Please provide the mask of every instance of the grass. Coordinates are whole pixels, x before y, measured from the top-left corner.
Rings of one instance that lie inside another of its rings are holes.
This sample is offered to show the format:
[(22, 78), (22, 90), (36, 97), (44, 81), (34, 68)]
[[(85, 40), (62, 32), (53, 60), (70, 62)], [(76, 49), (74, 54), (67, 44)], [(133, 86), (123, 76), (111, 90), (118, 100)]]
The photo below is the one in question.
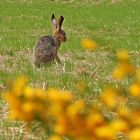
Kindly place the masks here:
[[(0, 50), (0, 91), (6, 90), (8, 81), (25, 74), (29, 79), (30, 85), (34, 87), (42, 87), (43, 83), (46, 83), (46, 87), (54, 87), (69, 90), (73, 92), (77, 98), (84, 98), (88, 100), (90, 96), (92, 99), (97, 97), (99, 92), (101, 91), (104, 84), (112, 83), (111, 73), (116, 63), (115, 55), (117, 50), (126, 49), (130, 51), (132, 62), (139, 66), (140, 62), (139, 56), (140, 32), (139, 22), (140, 20), (140, 1), (138, 0), (133, 1), (127, 0), (101, 0), (97, 1), (91, 0), (54, 0), (50, 1), (44, 0), (11, 0), (1, 0), (0, 3)], [(32, 50), (39, 37), (53, 33), (50, 19), (51, 13), (55, 13), (56, 16), (63, 15), (65, 18), (63, 29), (67, 32), (68, 41), (62, 45), (59, 51), (59, 55), (63, 65), (59, 65), (53, 64), (47, 67), (42, 66), (39, 70), (34, 68), (32, 62)], [(82, 50), (80, 43), (80, 39), (89, 37), (97, 41), (100, 47), (94, 52), (89, 52)], [(80, 81), (84, 81), (88, 86), (86, 93), (83, 97), (78, 92), (75, 85)], [(8, 126), (15, 127), (13, 123), (9, 122), (4, 119), (0, 119), (5, 123), (0, 123), (0, 132), (4, 128), (4, 132), (9, 132)], [(6, 104), (1, 101), (0, 108), (1, 108)], [(0, 136), (1, 139), (6, 139), (6, 136)], [(126, 79), (125, 84), (128, 83)], [(18, 123), (16, 127), (18, 127)]]

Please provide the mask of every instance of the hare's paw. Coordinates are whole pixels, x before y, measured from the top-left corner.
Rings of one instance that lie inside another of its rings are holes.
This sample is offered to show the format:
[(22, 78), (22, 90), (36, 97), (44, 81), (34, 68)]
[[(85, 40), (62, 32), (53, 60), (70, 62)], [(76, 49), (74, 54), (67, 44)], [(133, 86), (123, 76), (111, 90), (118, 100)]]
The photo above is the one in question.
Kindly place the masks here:
[(59, 62), (61, 65), (61, 61), (57, 55), (56, 58), (55, 58), (58, 64)]

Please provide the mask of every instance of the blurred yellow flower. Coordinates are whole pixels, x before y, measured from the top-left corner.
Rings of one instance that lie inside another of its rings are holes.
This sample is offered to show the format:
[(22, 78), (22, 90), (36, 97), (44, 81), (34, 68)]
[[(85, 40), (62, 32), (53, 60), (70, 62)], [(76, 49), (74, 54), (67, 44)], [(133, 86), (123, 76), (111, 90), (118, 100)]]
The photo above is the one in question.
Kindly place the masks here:
[(122, 80), (125, 76), (126, 74), (125, 69), (123, 69), (120, 65), (118, 66), (117, 66), (113, 72), (112, 76), (114, 76), (112, 77), (118, 80)]
[(113, 74), (112, 74), (115, 79), (121, 80), (126, 76), (129, 74), (133, 74), (135, 71), (135, 69), (133, 65), (128, 63), (120, 63), (113, 72)]
[(34, 97), (37, 101), (46, 102), (47, 98), (47, 95), (45, 91), (44, 93), (44, 90), (39, 88), (38, 89), (34, 89)]
[(129, 55), (127, 51), (125, 50), (121, 50), (123, 51), (119, 51), (117, 54), (118, 59), (119, 61), (128, 62), (129, 60)]
[(63, 138), (58, 135), (54, 135), (52, 136), (47, 140), (63, 140)]
[(22, 108), (23, 112), (28, 113), (33, 113), (35, 109), (34, 106), (35, 106), (34, 103), (27, 101), (28, 102), (24, 102), (21, 106), (21, 110)]
[(136, 126), (140, 126), (140, 110), (138, 109), (133, 109), (130, 113), (130, 115), (128, 117), (130, 121), (129, 123), (131, 123), (131, 125)]
[(128, 52), (119, 52), (118, 55), (118, 60), (119, 60), (118, 64), (114, 70), (112, 74), (113, 78), (118, 79), (116, 80), (121, 80), (126, 76), (130, 74), (136, 73), (135, 72), (135, 68), (129, 61), (129, 57), (127, 53)]
[(115, 133), (110, 127), (106, 125), (107, 126), (100, 126), (95, 129), (95, 134), (97, 138), (97, 139), (106, 140), (114, 140), (115, 138)]
[(130, 93), (132, 96), (137, 96), (135, 97), (140, 96), (140, 83), (133, 83), (130, 87), (129, 89)]
[(124, 118), (128, 118), (130, 114), (130, 111), (129, 113), (128, 108), (123, 106), (124, 107), (121, 107), (117, 108), (117, 112), (120, 117)]
[(71, 102), (73, 97), (71, 93), (67, 91), (52, 89), (51, 87), (49, 90), (48, 88), (47, 94), (47, 98), (52, 102), (56, 102), (60, 104), (65, 104), (66, 102), (66, 104), (70, 102)]
[(133, 129), (129, 132), (128, 136), (129, 140), (140, 140), (140, 128), (138, 127), (137, 127)]
[(46, 100), (46, 96), (43, 91), (44, 90), (30, 88), (30, 87), (25, 84), (27, 84), (27, 80), (25, 77), (21, 77), (21, 79), (19, 78), (16, 80), (14, 82), (10, 90), (4, 96), (8, 103), (10, 112), (10, 118), (14, 119), (19, 120), (27, 121), (38, 120), (38, 118), (40, 118), (44, 120), (46, 120), (46, 111), (45, 113), (47, 107)]
[(24, 87), (24, 92), (23, 90), (25, 98), (30, 99), (32, 99), (34, 95), (34, 91), (31, 87), (27, 86)]
[(69, 118), (74, 119), (76, 119), (74, 118), (78, 116), (76, 115), (78, 115), (84, 110), (85, 106), (85, 104), (83, 100), (78, 100), (80, 101), (76, 101), (76, 102), (72, 104), (67, 107), (67, 112), (66, 112)]
[(116, 89), (109, 87), (107, 88), (105, 88), (101, 96), (101, 98), (103, 102), (106, 106), (106, 107), (113, 108), (117, 106), (118, 100), (119, 99), (117, 99), (119, 94), (118, 93), (117, 89)]
[[(54, 126), (54, 130), (57, 134), (62, 135), (62, 136), (67, 135), (68, 129), (67, 131), (68, 127), (66, 122), (65, 121), (65, 117), (61, 122), (57, 122)], [(59, 121), (60, 121), (60, 120), (59, 119)]]
[(89, 38), (85, 39), (82, 39), (81, 41), (81, 45), (82, 45), (84, 49), (91, 50), (93, 50), (97, 48), (98, 46), (96, 42), (97, 41), (95, 41), (91, 39), (87, 39)]
[(124, 132), (128, 131), (129, 128), (129, 124), (127, 123), (128, 122), (122, 119), (117, 119), (112, 121), (111, 120), (110, 127), (113, 131), (114, 130), (115, 133), (120, 132)]
[(104, 117), (102, 116), (103, 115), (97, 112), (92, 112), (94, 113), (91, 113), (87, 116), (86, 121), (87, 128), (90, 130), (92, 130), (96, 127), (104, 124)]
[(15, 96), (22, 96), (22, 92), (27, 82), (27, 78), (23, 76), (14, 81), (12, 85), (12, 89), (11, 89)]

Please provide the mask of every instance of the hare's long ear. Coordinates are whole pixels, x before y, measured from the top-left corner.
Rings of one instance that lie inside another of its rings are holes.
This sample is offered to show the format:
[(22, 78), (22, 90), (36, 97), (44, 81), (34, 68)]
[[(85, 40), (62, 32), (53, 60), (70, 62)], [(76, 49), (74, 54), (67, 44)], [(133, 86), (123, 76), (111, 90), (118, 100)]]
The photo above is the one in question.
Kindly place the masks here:
[(60, 16), (58, 22), (59, 28), (61, 28), (64, 18), (63, 16)]
[(55, 27), (55, 29), (58, 25), (57, 21), (54, 15), (55, 14), (52, 14), (52, 18), (51, 19), (53, 27)]

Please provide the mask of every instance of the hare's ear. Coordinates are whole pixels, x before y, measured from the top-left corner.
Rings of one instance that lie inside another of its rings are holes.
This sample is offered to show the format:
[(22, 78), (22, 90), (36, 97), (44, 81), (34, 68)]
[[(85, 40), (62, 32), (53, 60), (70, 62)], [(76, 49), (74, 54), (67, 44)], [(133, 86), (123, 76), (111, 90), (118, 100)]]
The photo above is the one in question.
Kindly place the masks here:
[(57, 21), (53, 13), (52, 15), (52, 19), (51, 17), (52, 25), (55, 27), (59, 26), (58, 25)]
[(61, 28), (64, 18), (63, 16), (60, 16), (58, 22), (59, 28)]

